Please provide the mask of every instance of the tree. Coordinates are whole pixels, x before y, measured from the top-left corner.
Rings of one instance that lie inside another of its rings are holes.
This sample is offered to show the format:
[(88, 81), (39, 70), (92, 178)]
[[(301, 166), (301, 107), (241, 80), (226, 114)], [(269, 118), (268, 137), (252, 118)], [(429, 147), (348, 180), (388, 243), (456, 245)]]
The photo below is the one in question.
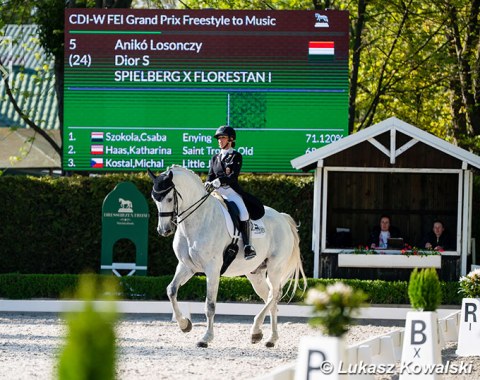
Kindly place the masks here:
[(453, 127), (454, 136), (458, 143), (465, 148), (469, 148), (478, 153), (480, 152), (480, 58), (479, 50), (480, 22), (480, 0), (474, 0), (466, 1), (462, 0), (441, 0), (433, 2), (440, 13), (445, 16), (445, 35), (449, 46), (448, 53), (454, 63), (452, 69), (452, 75), (450, 79), (451, 107), (453, 118)]
[[(55, 91), (57, 99), (59, 110), (58, 116), (60, 121), (60, 128), (63, 141), (63, 88), (64, 66), (64, 55), (63, 51), (64, 43), (64, 13), (65, 7), (78, 8), (129, 8), (133, 0), (104, 0), (86, 1), (70, 0), (66, 2), (63, 0), (44, 0), (36, 3), (34, 8), (30, 3), (26, 3), (22, 0), (9, 0), (2, 3), (2, 13), (0, 17), (0, 28), (9, 23), (21, 24), (26, 23), (34, 23), (38, 25), (38, 35), (40, 43), (49, 57), (53, 57), (54, 61)], [(14, 94), (9, 84), (8, 78), (6, 75), (3, 80), (7, 96), (16, 111), (29, 127), (45, 138), (60, 156), (62, 155), (62, 147), (58, 144), (40, 127), (31, 119), (25, 111), (20, 108)], [(0, 57), (0, 65), (4, 65), (3, 64)]]
[[(34, 22), (34, 18), (32, 15), (33, 9), (31, 5), (22, 1), (17, 0), (3, 1), (2, 8), (2, 15), (0, 18), (0, 28), (2, 28), (5, 24), (10, 23), (22, 24)], [(8, 99), (12, 104), (15, 110), (20, 116), (24, 122), (37, 132), (40, 135), (46, 139), (59, 155), (61, 155), (61, 147), (41, 128), (34, 122), (30, 118), (27, 113), (22, 110), (17, 101), (15, 95), (10, 86), (8, 75), (4, 75), (2, 79), (4, 84), (6, 95)], [(4, 65), (0, 56), (0, 67)], [(8, 74), (6, 70), (3, 71)]]

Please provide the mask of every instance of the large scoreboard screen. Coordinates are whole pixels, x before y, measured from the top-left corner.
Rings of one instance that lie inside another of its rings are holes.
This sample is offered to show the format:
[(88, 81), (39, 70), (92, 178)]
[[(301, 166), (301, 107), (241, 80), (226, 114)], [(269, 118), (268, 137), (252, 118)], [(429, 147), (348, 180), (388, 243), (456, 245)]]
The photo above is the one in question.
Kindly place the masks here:
[(290, 160), (346, 136), (348, 131), (348, 13), (344, 11), (233, 11), (211, 10), (131, 10), (66, 9), (65, 15), (64, 138), (63, 169), (71, 171), (137, 171), (149, 168), (160, 171), (175, 163), (196, 171), (207, 172), (210, 157), (219, 150), (213, 135), (219, 126), (228, 124), (237, 130), (236, 149), (244, 155), (243, 172), (293, 173)]

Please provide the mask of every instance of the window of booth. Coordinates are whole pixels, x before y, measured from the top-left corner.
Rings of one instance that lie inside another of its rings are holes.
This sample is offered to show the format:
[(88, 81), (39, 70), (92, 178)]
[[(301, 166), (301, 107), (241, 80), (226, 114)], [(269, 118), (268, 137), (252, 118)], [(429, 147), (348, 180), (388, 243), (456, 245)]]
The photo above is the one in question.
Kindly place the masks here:
[(328, 179), (327, 222), (326, 226), (327, 238), (327, 248), (354, 248), (368, 243), (370, 234), (373, 228), (380, 223), (380, 216), (385, 215), (391, 216), (391, 224), (397, 228), (405, 243), (419, 248), (425, 235), (432, 230), (433, 222), (437, 219), (442, 220), (446, 229), (456, 242), (457, 232), (458, 206), (458, 173), (394, 172), (370, 172), (329, 171)]

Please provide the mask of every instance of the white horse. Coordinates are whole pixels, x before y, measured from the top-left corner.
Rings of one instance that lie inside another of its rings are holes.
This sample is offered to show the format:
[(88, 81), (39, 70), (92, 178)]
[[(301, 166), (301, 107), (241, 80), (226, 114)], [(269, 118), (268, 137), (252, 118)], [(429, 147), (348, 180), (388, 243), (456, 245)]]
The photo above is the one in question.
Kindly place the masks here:
[[(191, 321), (182, 315), (177, 302), (177, 291), (196, 273), (205, 273), (207, 280), (207, 290), (205, 310), (207, 321), (206, 333), (197, 344), (198, 347), (207, 347), (214, 337), (213, 324), (224, 250), (232, 241), (227, 228), (221, 202), (207, 193), (199, 176), (189, 170), (179, 166), (172, 166), (170, 169), (158, 176), (149, 170), (149, 174), (154, 182), (152, 196), (158, 208), (159, 216), (157, 231), (162, 236), (168, 236), (175, 232), (173, 246), (178, 262), (174, 277), (167, 289), (167, 294), (171, 302), (175, 318), (182, 332), (189, 332), (192, 327)], [(295, 222), (288, 214), (280, 213), (266, 206), (263, 219), (266, 231), (265, 237), (254, 239), (253, 243), (256, 251), (256, 257), (248, 261), (243, 258), (243, 242), (239, 241), (240, 249), (235, 259), (223, 275), (230, 277), (244, 275), (250, 280), (256, 293), (264, 300), (265, 304), (261, 311), (256, 315), (251, 331), (251, 342), (257, 344), (263, 337), (261, 327), (268, 312), (270, 312), (271, 334), (266, 343), (266, 347), (273, 347), (278, 339), (277, 324), (277, 305), (282, 296), (283, 287), (289, 279), (293, 279), (292, 295), (297, 289), (301, 275), (306, 287), (306, 279), (301, 260), (299, 245), (299, 238)]]

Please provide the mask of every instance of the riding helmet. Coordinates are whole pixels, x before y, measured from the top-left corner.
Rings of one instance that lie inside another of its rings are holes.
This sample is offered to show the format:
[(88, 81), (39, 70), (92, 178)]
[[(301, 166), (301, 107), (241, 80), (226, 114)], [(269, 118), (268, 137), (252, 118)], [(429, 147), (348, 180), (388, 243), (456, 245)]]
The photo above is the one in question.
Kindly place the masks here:
[(227, 125), (223, 125), (225, 126), (220, 126), (217, 130), (214, 136), (214, 138), (218, 139), (221, 136), (227, 136), (233, 140), (237, 139), (236, 138), (236, 134), (235, 129)]

